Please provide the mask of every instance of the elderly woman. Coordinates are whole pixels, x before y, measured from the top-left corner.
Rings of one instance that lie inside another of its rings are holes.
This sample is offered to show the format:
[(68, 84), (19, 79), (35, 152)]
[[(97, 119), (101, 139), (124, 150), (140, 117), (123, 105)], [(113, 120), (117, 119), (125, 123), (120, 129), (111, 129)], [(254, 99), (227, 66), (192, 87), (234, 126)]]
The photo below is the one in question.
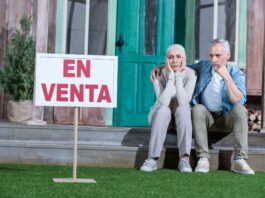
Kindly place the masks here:
[(192, 172), (192, 170), (189, 161), (190, 152), (191, 148), (192, 132), (191, 113), (190, 104), (196, 81), (196, 75), (195, 71), (187, 67), (186, 66), (186, 57), (184, 48), (178, 44), (174, 44), (169, 46), (166, 52), (166, 66), (161, 70), (161, 75), (156, 78), (153, 83), (157, 99), (148, 116), (149, 123), (151, 126), (151, 134), (150, 138), (148, 159), (146, 159), (140, 170), (149, 172), (157, 170), (157, 161), (160, 155), (165, 139), (168, 127), (172, 117), (174, 114), (177, 132), (177, 145), (179, 149), (179, 162), (178, 167), (181, 172)]

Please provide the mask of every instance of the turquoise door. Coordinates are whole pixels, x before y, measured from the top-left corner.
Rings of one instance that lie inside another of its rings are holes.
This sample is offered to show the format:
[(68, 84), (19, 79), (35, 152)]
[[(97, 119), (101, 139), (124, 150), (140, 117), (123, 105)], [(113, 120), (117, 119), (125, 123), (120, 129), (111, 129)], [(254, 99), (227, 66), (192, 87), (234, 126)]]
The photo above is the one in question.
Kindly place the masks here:
[(155, 97), (152, 84), (149, 79), (150, 72), (155, 65), (164, 63), (166, 48), (176, 40), (176, 24), (175, 20), (176, 14), (176, 0), (118, 0), (116, 43), (116, 54), (119, 60), (118, 65), (118, 106), (114, 113), (114, 125), (119, 126), (148, 126), (147, 116), (149, 111), (155, 100)]

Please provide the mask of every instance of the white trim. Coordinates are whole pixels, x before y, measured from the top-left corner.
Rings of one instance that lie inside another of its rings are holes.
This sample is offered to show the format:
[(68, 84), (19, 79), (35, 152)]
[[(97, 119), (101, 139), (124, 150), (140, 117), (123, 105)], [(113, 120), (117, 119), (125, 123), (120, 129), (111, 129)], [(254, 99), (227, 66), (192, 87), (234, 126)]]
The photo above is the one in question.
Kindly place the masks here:
[(238, 60), (239, 53), (238, 55), (239, 51), (238, 49), (239, 41), (239, 30), (240, 14), (240, 0), (237, 0), (236, 3), (236, 22), (235, 37), (235, 61), (233, 62), (238, 63), (239, 58)]
[(88, 54), (88, 50), (89, 38), (89, 27), (90, 11), (90, 0), (86, 0), (86, 9), (85, 24), (85, 31), (84, 46), (84, 54)]
[(68, 6), (68, 0), (64, 0), (64, 14), (63, 25), (62, 30), (63, 28), (62, 35), (62, 53), (66, 53), (66, 46), (67, 30), (67, 22)]
[(218, 22), (218, 0), (214, 0), (214, 13), (213, 28), (213, 39), (217, 38), (217, 34)]

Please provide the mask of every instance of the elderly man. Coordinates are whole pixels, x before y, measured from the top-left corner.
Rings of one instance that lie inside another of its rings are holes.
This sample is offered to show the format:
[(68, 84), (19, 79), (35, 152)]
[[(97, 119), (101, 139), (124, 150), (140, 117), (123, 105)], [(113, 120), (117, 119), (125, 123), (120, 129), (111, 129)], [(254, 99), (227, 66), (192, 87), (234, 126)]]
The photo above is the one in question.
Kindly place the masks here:
[[(189, 66), (197, 72), (198, 78), (193, 96), (192, 103), (194, 106), (192, 110), (192, 118), (194, 133), (196, 153), (199, 159), (194, 172), (209, 173), (209, 155), (207, 134), (207, 130), (214, 125), (218, 128), (227, 129), (233, 132), (234, 140), (234, 157), (232, 171), (243, 174), (254, 174), (254, 172), (249, 166), (245, 160), (248, 158), (248, 133), (247, 112), (243, 105), (245, 104), (246, 100), (245, 77), (244, 73), (238, 69), (234, 68), (228, 61), (230, 57), (230, 47), (228, 41), (221, 39), (214, 39), (209, 46), (209, 51), (210, 61), (201, 61), (195, 64)], [(152, 72), (151, 79), (152, 79), (158, 69)]]
[(167, 131), (172, 115), (174, 115), (176, 124), (177, 134), (177, 143), (179, 150), (179, 157), (180, 159), (178, 167), (181, 172), (193, 172), (189, 163), (189, 158), (191, 147), (192, 134), (191, 111), (190, 103), (195, 86), (196, 80), (195, 71), (186, 67), (186, 57), (184, 48), (180, 45), (174, 44), (169, 46), (166, 53), (166, 67), (161, 72), (161, 76), (154, 79), (154, 87), (157, 99), (149, 114), (148, 119), (151, 126), (151, 135), (149, 145), (149, 158), (145, 161), (140, 170), (149, 172), (157, 169), (157, 160), (160, 156), (163, 146)]

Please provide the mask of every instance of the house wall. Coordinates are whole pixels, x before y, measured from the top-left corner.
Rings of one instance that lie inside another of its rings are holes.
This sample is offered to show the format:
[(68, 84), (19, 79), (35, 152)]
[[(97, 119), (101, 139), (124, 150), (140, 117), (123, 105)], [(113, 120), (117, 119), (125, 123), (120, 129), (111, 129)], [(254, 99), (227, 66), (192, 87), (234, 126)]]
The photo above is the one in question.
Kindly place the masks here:
[(247, 63), (246, 78), (247, 94), (254, 96), (262, 96), (262, 83), (263, 63), (263, 58), (264, 50), (263, 46), (264, 40), (264, 34), (265, 4), (265, 0), (257, 0), (253, 1), (249, 0), (248, 5), (247, 38)]
[[(249, 0), (247, 4), (247, 33), (246, 72), (246, 83), (248, 95), (255, 96), (261, 96), (262, 92), (263, 54), (265, 11), (265, 0), (257, 0), (253, 1)], [(3, 57), (4, 49), (9, 38), (10, 39), (15, 28), (18, 27), (20, 17), (25, 13), (32, 16), (33, 24), (32, 34), (35, 39), (36, 19), (37, 12), (36, 11), (36, 0), (0, 0), (0, 68), (3, 68)], [(48, 51), (52, 53), (54, 52), (59, 53), (63, 51), (62, 47), (64, 38), (63, 33), (64, 29), (63, 24), (63, 17), (64, 13), (63, 8), (64, 0), (49, 0), (49, 16)], [(108, 26), (107, 55), (115, 55), (116, 14), (117, 4), (117, 0), (109, 0), (109, 7)], [(6, 105), (7, 97), (0, 91), (0, 119), (6, 119)], [(113, 117), (113, 109), (105, 109), (103, 117), (103, 122), (100, 124), (107, 125), (112, 125)], [(44, 119), (50, 123), (54, 123), (54, 117), (56, 113), (53, 108), (45, 107), (45, 115)], [(193, 28), (187, 28), (185, 35), (186, 40), (185, 42), (187, 50), (191, 42), (192, 32)], [(191, 10), (186, 10), (186, 16), (189, 16), (187, 20), (190, 20), (192, 6), (185, 6)], [(188, 57), (193, 57), (193, 53), (192, 49), (187, 52)], [(185, 1), (186, 5), (192, 1)], [(246, 21), (241, 21), (241, 23), (246, 23)]]
[[(33, 19), (33, 9), (34, 5), (33, 0), (22, 0), (18, 1), (14, 0), (1, 0), (0, 3), (0, 34), (0, 68), (4, 67), (3, 61), (3, 57), (4, 51), (7, 41), (11, 38), (14, 31), (19, 25), (19, 21), (22, 15), (25, 14), (30, 15)], [(6, 102), (8, 99), (4, 94), (3, 92), (0, 92), (0, 118), (3, 118), (2, 119), (6, 117)]]
[[(26, 14), (32, 17), (32, 35), (34, 39), (36, 35), (37, 7), (37, 0), (1, 0), (0, 3), (0, 68), (4, 67), (3, 58), (4, 50), (6, 45), (8, 41), (12, 36), (16, 28), (18, 28), (20, 19), (23, 14)], [(51, 52), (55, 51), (54, 50), (55, 42), (55, 22), (56, 22), (55, 18), (56, 0), (49, 0), (49, 26), (48, 43)], [(0, 119), (6, 119), (6, 106), (8, 98), (4, 94), (3, 92), (0, 92)], [(47, 115), (50, 111), (48, 108)]]

